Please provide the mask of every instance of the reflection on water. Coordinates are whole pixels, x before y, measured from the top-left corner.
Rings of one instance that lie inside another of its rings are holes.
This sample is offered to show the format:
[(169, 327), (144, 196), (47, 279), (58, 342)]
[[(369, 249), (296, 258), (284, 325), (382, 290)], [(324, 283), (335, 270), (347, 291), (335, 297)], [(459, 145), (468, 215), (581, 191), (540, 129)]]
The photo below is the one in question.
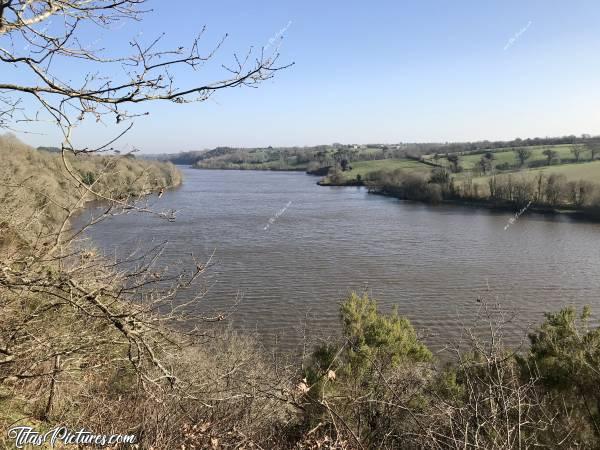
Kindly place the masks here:
[(334, 334), (337, 330), (338, 301), (350, 290), (368, 289), (385, 309), (395, 306), (419, 328), (429, 334), (428, 343), (437, 349), (456, 337), (463, 322), (469, 324), (480, 306), (476, 297), (486, 295), (507, 309), (517, 309), (520, 314), (508, 330), (516, 341), (529, 323), (541, 321), (542, 313), (567, 304), (589, 304), (599, 310), (600, 226), (526, 213), (508, 228), (504, 229), (512, 214), (450, 206), (430, 206), (367, 194), (363, 188), (330, 188), (316, 186), (316, 178), (299, 173), (240, 171), (209, 171), (184, 169), (185, 181), (180, 189), (165, 194), (160, 201), (160, 208), (180, 210), (174, 223), (147, 216), (131, 215), (112, 218), (91, 230), (91, 239), (108, 254), (118, 256), (137, 246), (147, 248), (165, 240), (169, 242), (161, 261), (172, 267), (189, 258), (190, 253), (206, 258), (215, 251), (216, 264), (207, 280), (211, 291), (198, 307), (204, 313), (229, 309), (240, 292), (243, 297), (231, 318), (235, 327), (257, 330), (267, 343), (276, 342), (289, 349), (298, 341), (303, 322), (309, 316), (309, 333), (321, 335)]

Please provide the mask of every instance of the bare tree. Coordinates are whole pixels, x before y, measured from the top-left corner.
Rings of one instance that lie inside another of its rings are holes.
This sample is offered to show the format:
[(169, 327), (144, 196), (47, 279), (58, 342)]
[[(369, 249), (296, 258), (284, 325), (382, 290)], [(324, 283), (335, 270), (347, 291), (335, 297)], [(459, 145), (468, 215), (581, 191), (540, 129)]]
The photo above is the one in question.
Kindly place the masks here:
[(546, 156), (547, 160), (547, 165), (551, 165), (554, 160), (555, 160), (557, 156), (557, 152), (551, 148), (549, 147), (548, 147), (541, 153)]
[[(181, 103), (206, 101), (216, 91), (241, 86), (256, 86), (284, 67), (277, 65), (278, 56), (277, 45), (271, 53), (249, 51), (242, 57), (234, 55), (231, 66), (223, 66), (225, 76), (221, 79), (189, 86), (179, 86), (175, 74), (182, 70), (197, 72), (214, 57), (226, 36), (202, 54), (201, 50), (203, 28), (187, 48), (183, 46), (167, 49), (161, 48), (163, 34), (144, 44), (135, 37), (130, 43), (132, 53), (123, 55), (110, 55), (101, 49), (93, 48), (83, 44), (78, 36), (84, 27), (107, 27), (120, 22), (143, 19), (148, 10), (144, 9), (147, 0), (3, 0), (0, 4), (0, 59), (7, 67), (11, 66), (14, 82), (0, 81), (0, 126), (8, 127), (18, 120), (42, 120), (41, 112), (45, 112), (62, 130), (63, 148), (70, 151), (101, 151), (113, 144), (114, 138), (101, 147), (77, 149), (72, 145), (72, 134), (76, 126), (89, 117), (118, 124), (147, 113), (137, 108), (131, 111), (126, 108), (152, 101), (161, 100)], [(60, 66), (69, 61), (81, 70), (81, 77), (73, 76), (73, 81), (65, 80)], [(40, 104), (41, 111), (27, 111), (22, 106), (27, 96)], [(53, 18), (60, 26), (52, 23)]]
[(481, 171), (484, 175), (489, 172), (493, 171), (494, 167), (493, 162), (495, 159), (495, 155), (491, 152), (487, 151), (484, 155), (483, 154), (477, 164)]
[(584, 145), (590, 150), (591, 158), (590, 158), (592, 161), (595, 160), (596, 155), (600, 152), (600, 141), (596, 140), (592, 140), (594, 141), (588, 142)]
[(565, 196), (566, 192), (566, 177), (562, 174), (553, 174), (555, 173), (549, 175), (546, 181), (545, 192), (546, 203), (553, 207), (560, 205)]
[(575, 158), (576, 162), (579, 162), (583, 148), (582, 150), (582, 147), (576, 144), (575, 144), (571, 146), (570, 150), (573, 155)]
[(526, 160), (530, 158), (531, 156), (531, 152), (528, 148), (524, 147), (520, 147), (514, 150), (517, 157), (519, 161), (521, 167), (525, 164)]
[[(198, 402), (202, 387), (174, 363), (184, 356), (187, 347), (206, 338), (210, 323), (225, 320), (227, 312), (199, 317), (195, 325), (187, 323), (184, 311), (203, 297), (204, 290), (197, 284), (211, 263), (192, 256), (188, 265), (175, 273), (157, 266), (164, 243), (120, 261), (107, 260), (80, 241), (85, 230), (108, 217), (138, 211), (174, 220), (175, 211), (158, 211), (151, 191), (169, 187), (169, 183), (159, 186), (149, 180), (144, 167), (132, 184), (121, 189), (109, 180), (120, 180), (117, 165), (127, 157), (101, 158), (95, 155), (106, 151), (132, 127), (134, 118), (147, 114), (139, 105), (161, 100), (177, 103), (202, 102), (218, 91), (242, 86), (255, 87), (288, 65), (278, 65), (278, 46), (233, 56), (230, 65), (223, 66), (223, 78), (181, 87), (176, 75), (185, 70), (195, 73), (215, 57), (226, 36), (203, 53), (201, 49), (203, 28), (188, 47), (162, 48), (163, 35), (145, 43), (134, 38), (130, 43), (131, 54), (111, 55), (82, 43), (81, 30), (105, 29), (121, 22), (142, 20), (148, 12), (145, 0), (0, 0), (0, 59), (3, 76), (0, 85), (0, 128), (14, 129), (18, 124), (49, 120), (59, 128), (62, 135), (60, 165), (52, 165), (62, 190), (55, 196), (33, 180), (3, 175), (0, 198), (0, 385), (16, 396), (26, 388), (39, 405), (38, 418), (48, 419), (59, 412), (53, 406), (70, 400), (60, 392), (69, 388), (74, 398), (93, 397), (84, 385), (109, 385), (112, 377), (132, 377), (132, 409), (142, 416), (146, 400), (155, 399), (157, 405), (180, 399)], [(78, 148), (72, 141), (77, 127), (88, 119), (120, 127), (102, 145)], [(91, 199), (102, 199), (103, 208), (84, 224), (74, 228), (72, 219)], [(80, 170), (88, 156), (100, 169), (93, 173)], [(177, 291), (195, 289), (186, 302), (176, 298)], [(67, 79), (64, 75), (65, 64), (76, 68)], [(106, 408), (90, 412), (91, 415), (106, 414)], [(173, 442), (158, 447), (173, 448)], [(182, 409), (178, 403), (172, 411)]]
[(448, 160), (451, 165), (452, 171), (456, 173), (457, 172), (459, 171), (460, 163), (460, 159), (458, 155), (454, 154), (448, 154), (447, 157)]

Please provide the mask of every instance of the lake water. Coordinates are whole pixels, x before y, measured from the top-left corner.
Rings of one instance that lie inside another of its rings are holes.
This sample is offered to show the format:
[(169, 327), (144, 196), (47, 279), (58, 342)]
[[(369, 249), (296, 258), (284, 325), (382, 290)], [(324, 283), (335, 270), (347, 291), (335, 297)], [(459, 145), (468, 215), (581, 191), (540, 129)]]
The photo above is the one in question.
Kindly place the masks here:
[(305, 332), (313, 337), (333, 335), (338, 332), (338, 302), (351, 290), (368, 290), (386, 311), (396, 306), (400, 313), (407, 316), (435, 350), (459, 336), (462, 325), (471, 325), (482, 305), (476, 298), (483, 295), (502, 310), (518, 313), (506, 329), (510, 342), (518, 342), (530, 323), (540, 323), (544, 311), (555, 310), (566, 304), (591, 305), (600, 312), (600, 225), (525, 213), (505, 231), (512, 214), (452, 206), (429, 206), (370, 194), (362, 187), (317, 187), (317, 178), (300, 173), (241, 171), (219, 171), (184, 169), (184, 183), (179, 189), (165, 193), (155, 208), (179, 210), (176, 221), (170, 222), (145, 215), (119, 216), (106, 221), (90, 231), (91, 239), (110, 256), (124, 257), (134, 247), (148, 248), (165, 240), (169, 242), (160, 262), (172, 268), (189, 262), (190, 253), (204, 260), (214, 252), (214, 265), (205, 281), (210, 292), (190, 315), (234, 311), (228, 320), (236, 328), (257, 331), (266, 345), (292, 350)]

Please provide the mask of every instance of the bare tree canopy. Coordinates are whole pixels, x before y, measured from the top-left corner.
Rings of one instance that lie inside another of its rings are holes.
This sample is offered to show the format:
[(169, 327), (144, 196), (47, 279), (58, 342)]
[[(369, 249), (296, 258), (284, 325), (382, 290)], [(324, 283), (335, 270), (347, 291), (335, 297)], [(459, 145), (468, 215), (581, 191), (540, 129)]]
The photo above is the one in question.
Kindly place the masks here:
[[(241, 57), (234, 54), (230, 65), (223, 65), (223, 78), (206, 81), (193, 74), (200, 81), (190, 86), (179, 85), (175, 74), (182, 70), (198, 72), (212, 59), (228, 35), (206, 47), (202, 39), (205, 28), (200, 29), (197, 36), (187, 47), (162, 48), (163, 34), (146, 43), (134, 38), (129, 43), (130, 53), (113, 56), (103, 49), (84, 44), (80, 36), (84, 29), (88, 33), (90, 27), (105, 29), (119, 22), (137, 21), (150, 12), (146, 0), (0, 0), (0, 60), (12, 67), (13, 80), (6, 81), (8, 74), (4, 74), (0, 87), (0, 128), (10, 128), (20, 121), (42, 120), (44, 110), (61, 128), (64, 140), (63, 146), (71, 150), (76, 150), (71, 143), (71, 131), (88, 117), (118, 124), (146, 112), (127, 111), (127, 106), (157, 100), (164, 100), (181, 103), (206, 101), (216, 91), (239, 86), (254, 86), (272, 77), (274, 73), (288, 66), (278, 64), (278, 49), (276, 45), (267, 55), (264, 48), (257, 51), (251, 48)], [(76, 64), (81, 70), (65, 79), (64, 70), (65, 63)], [(40, 108), (33, 112), (23, 105), (27, 97), (36, 101)], [(82, 151), (98, 151), (113, 143), (114, 138), (102, 148), (86, 149)]]
[[(161, 387), (189, 392), (189, 381), (184, 382), (169, 359), (204, 337), (206, 330), (184, 321), (186, 305), (199, 301), (205, 292), (198, 282), (211, 263), (191, 257), (193, 267), (170, 273), (155, 266), (166, 242), (124, 261), (110, 261), (82, 242), (84, 230), (111, 216), (136, 210), (174, 220), (175, 210), (159, 212), (153, 208), (165, 189), (179, 185), (179, 172), (172, 165), (132, 159), (127, 156), (83, 156), (110, 150), (113, 143), (131, 129), (133, 118), (147, 113), (137, 105), (159, 100), (181, 103), (206, 101), (214, 92), (235, 87), (255, 87), (287, 66), (278, 64), (278, 46), (272, 46), (270, 51), (249, 49), (243, 56), (233, 55), (230, 65), (222, 65), (222, 77), (205, 81), (209, 75), (200, 71), (219, 51), (227, 35), (207, 46), (203, 42), (204, 27), (187, 47), (163, 48), (164, 33), (145, 43), (135, 38), (124, 44), (129, 53), (119, 54), (114, 46), (108, 50), (85, 43), (91, 33), (110, 31), (116, 24), (140, 20), (151, 11), (146, 0), (0, 0), (0, 99), (0, 129), (16, 129), (22, 123), (49, 122), (62, 131), (61, 155), (49, 155), (27, 147), (10, 135), (0, 136), (0, 303), (0, 386), (9, 388), (16, 399), (28, 381), (32, 390), (40, 389), (45, 403), (35, 416), (48, 421), (62, 393), (55, 380), (75, 385), (91, 374), (105, 380), (105, 371), (132, 370), (140, 385), (153, 385), (154, 396)], [(77, 148), (73, 143), (73, 131), (86, 120), (115, 126), (102, 144)], [(89, 201), (102, 199), (101, 210), (78, 226), (72, 220)], [(198, 317), (197, 324), (224, 320), (228, 315)], [(182, 289), (194, 290), (190, 298), (176, 302), (175, 294)], [(192, 80), (188, 86), (180, 80)]]

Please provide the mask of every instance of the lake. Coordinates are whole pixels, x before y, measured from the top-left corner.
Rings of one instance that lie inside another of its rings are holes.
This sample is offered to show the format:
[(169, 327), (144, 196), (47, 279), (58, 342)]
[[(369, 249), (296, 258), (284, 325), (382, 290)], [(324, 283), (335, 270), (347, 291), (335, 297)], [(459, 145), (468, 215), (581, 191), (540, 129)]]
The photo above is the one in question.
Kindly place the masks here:
[(204, 261), (214, 252), (214, 264), (204, 282), (210, 292), (189, 315), (192, 321), (195, 315), (232, 312), (227, 321), (235, 328), (256, 331), (266, 345), (293, 351), (303, 335), (325, 337), (339, 332), (338, 303), (352, 290), (370, 292), (386, 312), (393, 307), (408, 317), (433, 349), (438, 350), (459, 336), (462, 326), (472, 324), (483, 305), (477, 299), (482, 296), (503, 311), (517, 315), (505, 329), (511, 345), (522, 339), (529, 324), (541, 322), (544, 313), (569, 304), (594, 306), (594, 312), (600, 311), (600, 225), (526, 213), (507, 228), (511, 214), (456, 206), (432, 206), (369, 194), (360, 187), (317, 187), (317, 178), (300, 173), (182, 169), (185, 183), (178, 189), (165, 193), (154, 208), (178, 210), (175, 222), (137, 214), (113, 217), (90, 230), (90, 239), (110, 257), (124, 258), (134, 247), (149, 248), (165, 240), (169, 242), (159, 262), (173, 269), (189, 262), (191, 254)]

